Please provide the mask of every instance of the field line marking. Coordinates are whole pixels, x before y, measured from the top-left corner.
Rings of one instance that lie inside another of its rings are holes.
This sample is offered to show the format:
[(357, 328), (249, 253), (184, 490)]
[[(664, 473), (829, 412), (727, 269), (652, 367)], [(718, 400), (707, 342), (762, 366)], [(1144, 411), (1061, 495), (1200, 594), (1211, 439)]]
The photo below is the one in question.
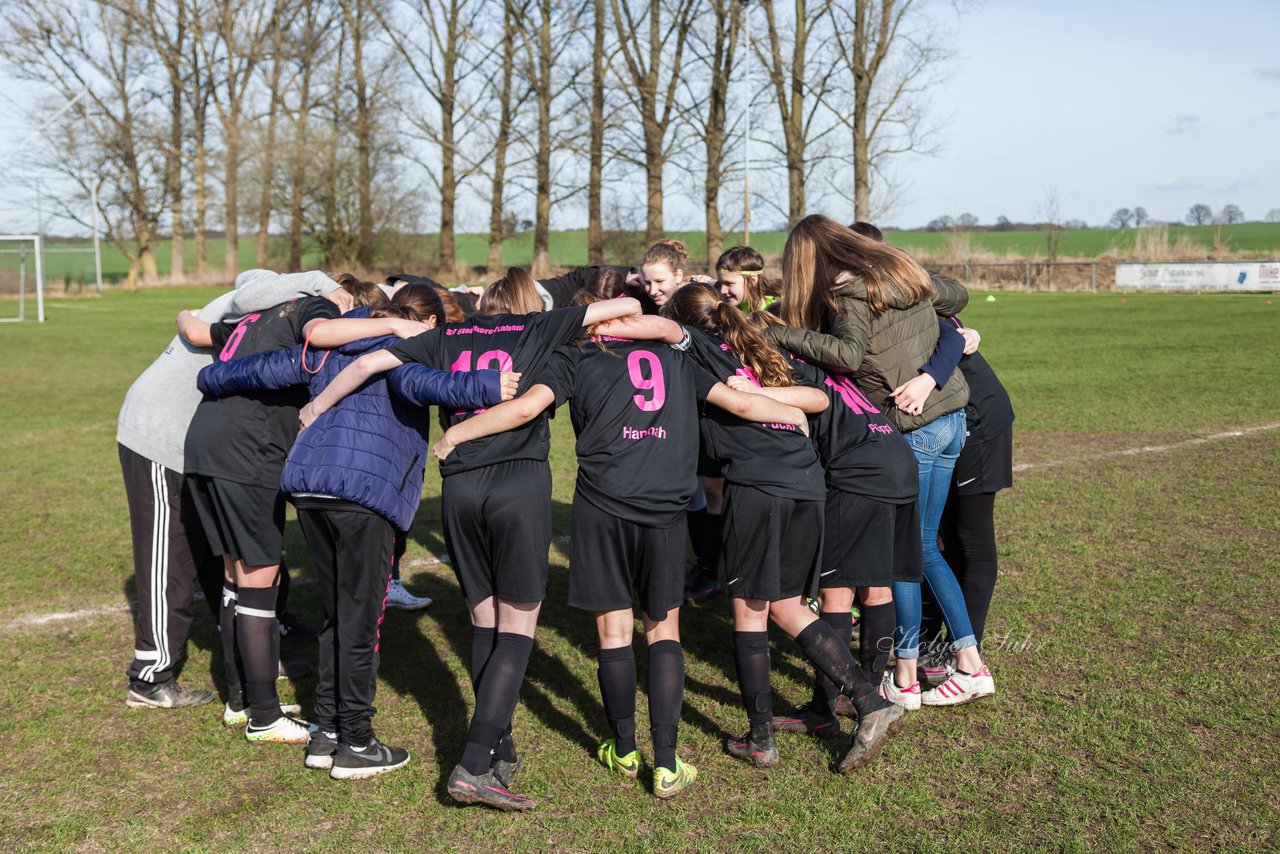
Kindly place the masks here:
[(1032, 463), (1025, 463), (1014, 465), (1012, 470), (1016, 473), (1041, 468), (1048, 468), (1080, 463), (1085, 463), (1157, 453), (1163, 453), (1206, 444), (1213, 442), (1244, 437), (1256, 433), (1280, 429), (1280, 422), (1221, 432), (1202, 437), (1198, 437), (1164, 445), (1150, 445), (1105, 452), (1093, 455)]
[[(1245, 437), (1252, 434), (1280, 429), (1280, 422), (1214, 433), (1208, 436), (1194, 438), (1170, 444), (1141, 446), (1070, 459), (1018, 464), (1012, 467), (1014, 472), (1022, 472), (1034, 469), (1058, 467), (1067, 465), (1157, 453), (1163, 453), (1225, 440)], [(127, 602), (74, 611), (24, 615), (0, 624), (0, 630), (12, 630), (95, 617), (128, 611), (130, 606)], [(448, 565), (448, 561), (434, 555), (423, 558), (415, 558), (404, 562), (405, 569), (416, 569), (439, 565)], [(567, 542), (569, 537), (556, 537), (555, 543)], [(301, 578), (292, 583), (308, 584), (309, 579)]]

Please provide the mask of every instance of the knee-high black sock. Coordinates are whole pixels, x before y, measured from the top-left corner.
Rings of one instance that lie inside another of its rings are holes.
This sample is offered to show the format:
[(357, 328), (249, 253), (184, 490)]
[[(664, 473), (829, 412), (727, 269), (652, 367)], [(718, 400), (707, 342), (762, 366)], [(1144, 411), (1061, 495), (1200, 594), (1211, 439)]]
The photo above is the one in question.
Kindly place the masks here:
[(851, 699), (860, 713), (879, 705), (876, 701), (876, 688), (854, 661), (848, 645), (829, 625), (821, 620), (815, 620), (795, 637), (806, 656), (818, 670), (835, 684), (840, 692)]
[(650, 645), (648, 679), (650, 729), (654, 750), (654, 767), (675, 770), (677, 736), (683, 696), (685, 676), (683, 647), (678, 640), (663, 640)]
[[(819, 616), (821, 621), (829, 625), (847, 647), (851, 643), (853, 628), (853, 618), (849, 610), (834, 612), (822, 612)], [(817, 710), (828, 710), (839, 692), (834, 684), (825, 676), (820, 671), (816, 671), (812, 707)]]
[(235, 611), (238, 595), (238, 589), (236, 584), (224, 581), (221, 596), (221, 606), (219, 612), (219, 625), (224, 661), (224, 672), (228, 685), (228, 705), (237, 710), (243, 709), (245, 704), (244, 689), (244, 678), (238, 658)]
[(236, 638), (244, 668), (246, 698), (254, 726), (263, 726), (273, 722), (280, 717), (279, 699), (274, 685), (279, 672), (278, 646), (279, 638), (275, 611), (276, 587), (263, 588), (239, 588), (236, 609)]
[(637, 675), (633, 647), (600, 649), (598, 653), (598, 681), (607, 718), (616, 742), (616, 751), (619, 756), (624, 756), (636, 750), (635, 729), (635, 697), (637, 682)]
[[(470, 673), (473, 691), (477, 689), (485, 667), (493, 651), (497, 632), (496, 628), (473, 626), (473, 633), (470, 666)], [(510, 723), (509, 721), (495, 750), (495, 758), (515, 762), (516, 754)]]
[(985, 628), (985, 623), (997, 581), (998, 563), (995, 559), (988, 561), (971, 560), (967, 562), (965, 576), (960, 580), (973, 632), (978, 642), (982, 644)]
[(470, 663), (470, 677), (474, 692), (478, 687), (485, 667), (493, 651), (497, 632), (496, 628), (488, 627), (473, 626), (473, 631)]
[(859, 655), (861, 668), (873, 684), (879, 685), (886, 669), (889, 653), (892, 649), (894, 632), (896, 625), (896, 613), (894, 603), (888, 603), (861, 607), (861, 618), (859, 642)]
[(290, 574), (283, 558), (279, 567), (278, 576), (276, 608), (277, 617), (287, 611), (289, 598), (290, 584)]
[(497, 632), (492, 652), (481, 676), (476, 699), (476, 710), (471, 722), (461, 764), (470, 774), (479, 775), (489, 772), (495, 749), (513, 715), (533, 645), (533, 638), (515, 633)]
[(754, 632), (734, 631), (734, 652), (741, 697), (749, 721), (752, 725), (772, 723), (773, 715), (770, 676), (770, 656), (767, 632)]

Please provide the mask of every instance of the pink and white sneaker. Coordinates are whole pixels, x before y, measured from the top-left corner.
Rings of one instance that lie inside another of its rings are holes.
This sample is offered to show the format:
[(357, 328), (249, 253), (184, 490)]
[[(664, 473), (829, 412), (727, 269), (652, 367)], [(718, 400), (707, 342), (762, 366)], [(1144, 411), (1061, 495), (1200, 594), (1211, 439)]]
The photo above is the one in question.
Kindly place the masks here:
[(938, 706), (959, 705), (986, 696), (994, 695), (995, 689), (994, 680), (985, 663), (980, 670), (970, 675), (957, 670), (948, 680), (937, 687), (923, 693), (919, 701), (925, 705)]
[(903, 707), (910, 712), (921, 708), (921, 689), (919, 681), (913, 682), (905, 688), (899, 688), (895, 682), (893, 668), (886, 671), (877, 692), (883, 698)]

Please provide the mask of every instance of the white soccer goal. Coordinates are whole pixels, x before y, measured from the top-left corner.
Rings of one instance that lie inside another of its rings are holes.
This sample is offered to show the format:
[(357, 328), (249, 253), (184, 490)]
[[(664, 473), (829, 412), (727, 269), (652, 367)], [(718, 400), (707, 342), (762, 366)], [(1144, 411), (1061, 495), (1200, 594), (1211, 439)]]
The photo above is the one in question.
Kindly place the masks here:
[[(16, 316), (0, 317), (0, 322), (22, 322), (25, 318), (29, 273), (36, 298), (37, 320), (41, 323), (45, 322), (44, 305), (43, 241), (39, 235), (0, 235), (0, 295), (16, 294), (18, 308)], [(0, 306), (6, 305), (9, 300), (0, 300)]]

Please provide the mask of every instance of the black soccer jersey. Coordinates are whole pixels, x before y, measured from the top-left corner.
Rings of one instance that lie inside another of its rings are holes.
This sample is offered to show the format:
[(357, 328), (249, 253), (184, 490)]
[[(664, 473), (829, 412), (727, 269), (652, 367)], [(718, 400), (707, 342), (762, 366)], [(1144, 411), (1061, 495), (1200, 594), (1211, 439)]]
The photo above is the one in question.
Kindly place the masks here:
[(576, 495), (612, 516), (651, 527), (665, 527), (678, 521), (695, 492), (699, 434), (699, 414), (717, 380), (692, 359), (662, 343), (608, 338), (602, 340), (604, 350), (591, 343), (559, 349), (536, 381), (555, 391), (557, 406), (568, 399), (577, 441), (578, 470)]
[[(709, 408), (701, 422), (703, 453), (713, 462), (721, 467), (724, 478), (732, 483), (754, 487), (775, 497), (799, 500), (824, 500), (826, 493), (823, 471), (814, 446), (800, 430), (789, 424), (761, 424), (745, 421), (715, 408)], [(691, 341), (690, 353), (712, 375), (721, 380), (738, 374), (756, 382), (752, 373), (721, 339), (690, 327)]]
[[(579, 306), (526, 315), (478, 315), (462, 323), (447, 324), (440, 328), (405, 340), (388, 349), (404, 363), (414, 362), (441, 370), (462, 371), (489, 369), (522, 372), (521, 391), (527, 389), (555, 350), (581, 334), (587, 306)], [(441, 462), (440, 469), (443, 476), (499, 463), (519, 459), (547, 460), (550, 447), (550, 435), (546, 416), (540, 416), (521, 428), (463, 444)], [(474, 411), (449, 410), (441, 407), (441, 422), (445, 429), (474, 415)]]
[[(218, 398), (205, 397), (198, 406), (186, 436), (184, 471), (278, 490), (284, 462), (299, 430), (298, 411), (308, 400), (307, 390), (302, 386), (279, 391), (268, 391)], [(248, 315), (238, 321), (227, 321), (211, 325), (210, 334), (219, 362), (301, 344), (305, 325), (316, 318), (332, 319), (340, 315), (336, 305), (324, 297), (305, 297)]]
[(910, 446), (888, 419), (875, 408), (849, 376), (830, 375), (800, 360), (793, 360), (793, 373), (800, 383), (823, 390), (828, 395), (829, 407), (812, 420), (812, 439), (825, 468), (827, 487), (894, 503), (914, 500), (918, 493), (918, 464)]

